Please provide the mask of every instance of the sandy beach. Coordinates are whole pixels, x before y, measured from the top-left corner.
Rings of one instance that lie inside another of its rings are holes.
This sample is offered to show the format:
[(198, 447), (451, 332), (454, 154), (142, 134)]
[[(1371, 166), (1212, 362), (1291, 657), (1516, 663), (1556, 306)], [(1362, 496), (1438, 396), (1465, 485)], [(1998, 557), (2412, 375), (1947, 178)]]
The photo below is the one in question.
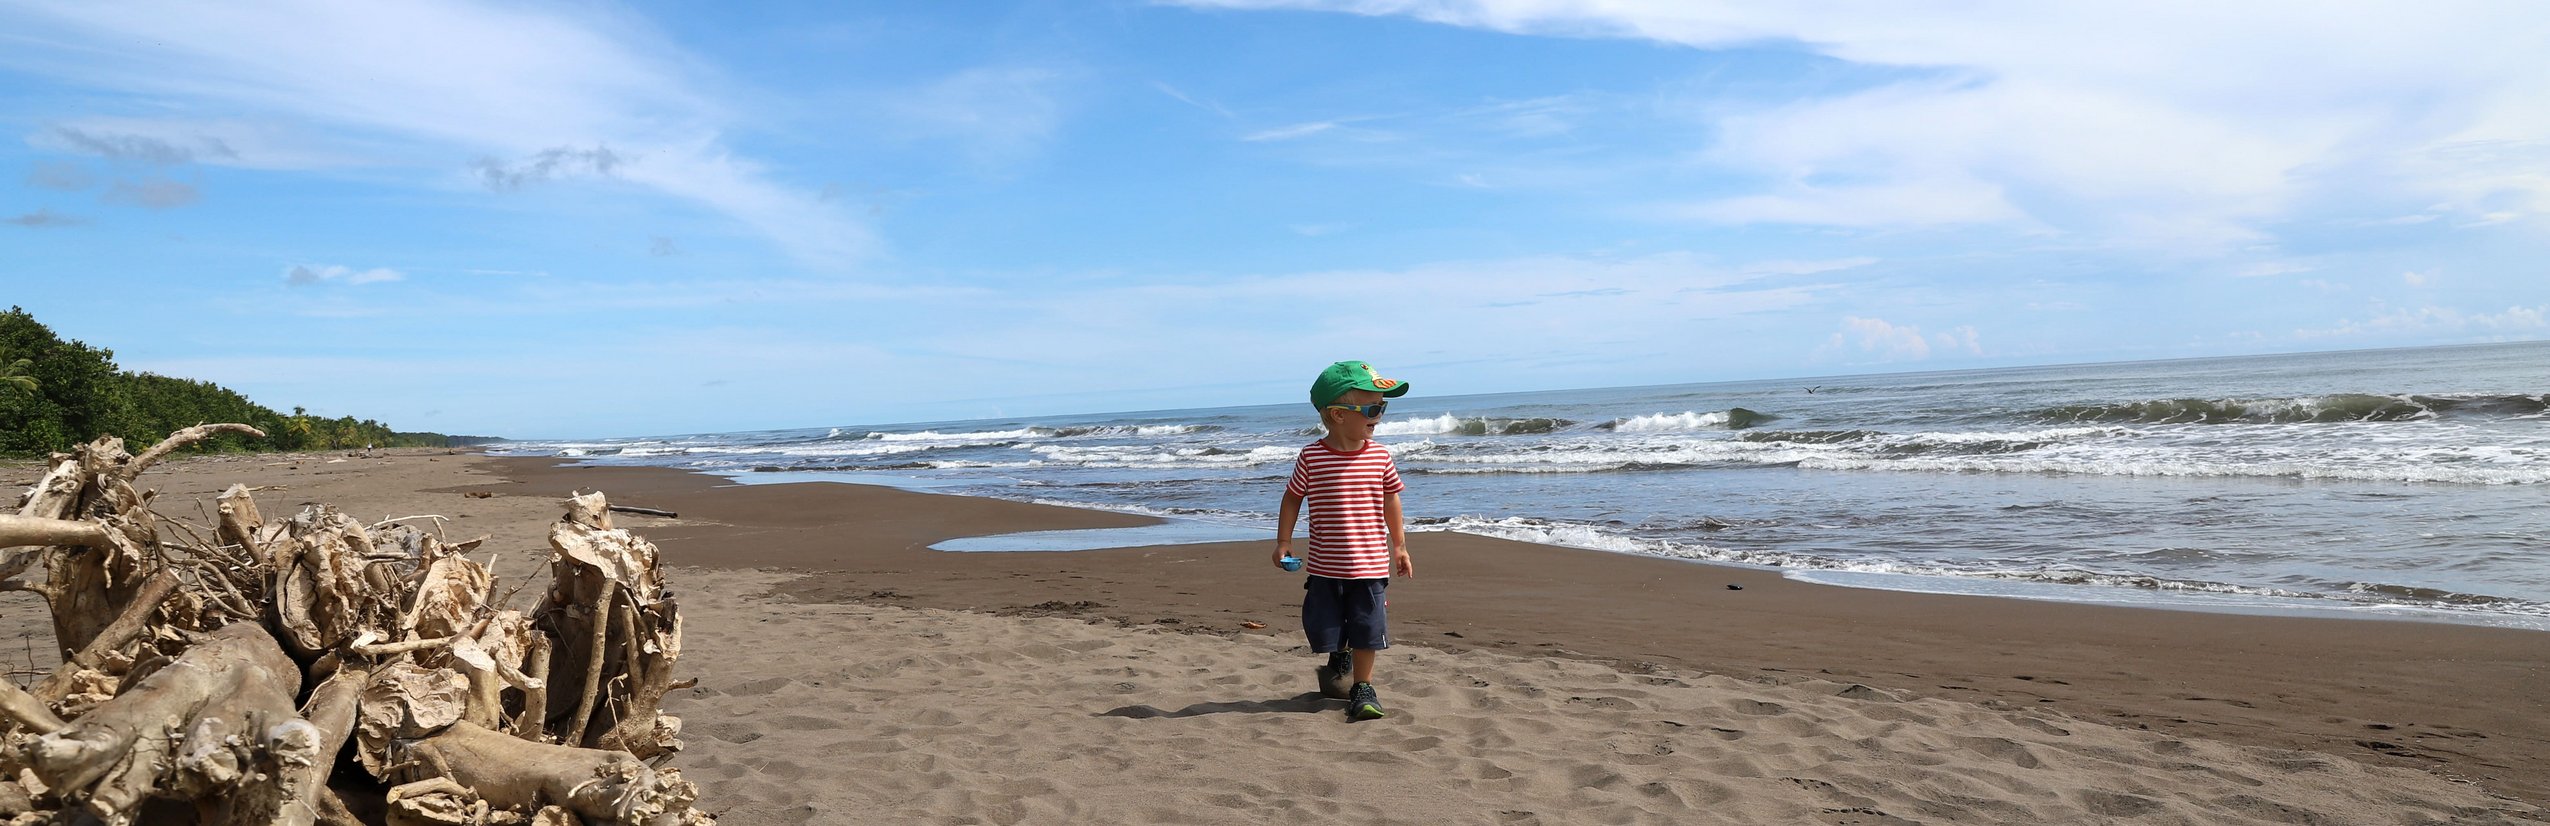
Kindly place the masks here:
[[(701, 679), (666, 708), (686, 719), (688, 749), (675, 760), (726, 823), (2550, 823), (2550, 633), (2451, 625), (2206, 614), (1844, 589), (1789, 582), (1774, 573), (1437, 533), (1416, 535), (1417, 576), (1393, 584), (1394, 640), (1379, 677), (1392, 718), (1353, 725), (1310, 689), (1313, 662), (1294, 629), (1299, 580), (1271, 569), (1256, 543), (1037, 553), (945, 553), (925, 547), (942, 539), (1013, 531), (1140, 525), (1146, 517), (836, 484), (744, 486), (667, 469), (561, 467), (550, 461), (425, 452), (381, 456), (221, 457), (187, 460), (145, 475), (163, 514), (186, 519), (228, 483), (277, 486), (257, 494), (268, 514), (326, 501), (366, 519), (438, 513), (455, 539), (489, 533), (499, 577), (529, 577), (545, 567), (545, 528), (570, 490), (604, 490), (615, 502), (678, 512), (679, 518), (623, 517), (662, 548), (684, 608), (686, 672)], [(0, 638), (14, 667), (42, 667), (48, 638), (40, 603), (0, 593)]]

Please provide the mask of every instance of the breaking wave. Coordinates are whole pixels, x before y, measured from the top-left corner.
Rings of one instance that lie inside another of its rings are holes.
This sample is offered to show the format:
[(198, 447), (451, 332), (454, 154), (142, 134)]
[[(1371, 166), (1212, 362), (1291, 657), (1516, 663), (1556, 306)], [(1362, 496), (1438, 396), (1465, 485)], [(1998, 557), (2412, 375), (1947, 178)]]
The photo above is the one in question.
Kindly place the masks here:
[(2378, 443), (2337, 448), (2315, 447), (2303, 452), (2155, 437), (2131, 427), (2110, 425), (1989, 431), (1896, 433), (1862, 430), (1748, 432), (1731, 438), (1657, 437), (1618, 440), (1586, 438), (1492, 449), (1455, 443), (1402, 453), (1402, 473), (1469, 475), (1631, 472), (1696, 468), (1792, 467), (1806, 470), (2207, 478), (2252, 478), (2491, 485), (2550, 484), (2550, 466), (2527, 449), (2485, 445), (2433, 446), (2408, 453)]
[(1575, 425), (1573, 420), (1553, 418), (1524, 418), (1460, 417), (1449, 413), (1434, 417), (1385, 421), (1375, 427), (1374, 434), (1378, 436), (1431, 435), (1459, 435), (1476, 436), (1499, 435), (1533, 435), (1551, 433)]
[(910, 441), (967, 441), (980, 443), (989, 441), (1087, 437), (1137, 437), (1150, 438), (1214, 432), (1223, 428), (1213, 425), (1180, 424), (1176, 425), (1106, 425), (1051, 427), (1031, 427), (992, 431), (951, 432), (923, 431), (911, 433), (893, 433), (869, 432), (860, 437), (866, 440), (895, 442)]
[(1746, 429), (1760, 423), (1776, 420), (1778, 416), (1735, 406), (1723, 411), (1649, 414), (1620, 419), (1594, 426), (1598, 429), (1624, 433), (1664, 433)]
[(1962, 567), (1873, 559), (1850, 559), (1795, 552), (1746, 550), (1693, 542), (1625, 536), (1596, 526), (1524, 517), (1487, 518), (1467, 515), (1429, 521), (1435, 529), (1534, 543), (1651, 556), (1802, 571), (1829, 571), (2108, 587), (2165, 593), (2324, 601), (2336, 605), (2375, 607), (2407, 607), (2501, 614), (2534, 618), (2550, 616), (2550, 606), (2518, 599), (2385, 584), (2351, 583), (2329, 593), (2132, 573), (2092, 571), (2053, 565), (2030, 565), (2011, 567)]
[(1246, 467), (1291, 462), (1299, 453), (1300, 447), (1278, 445), (1239, 449), (1216, 447), (1164, 448), (1156, 446), (1106, 446), (1037, 445), (1031, 449), (1048, 463), (1094, 468), (1147, 469), (1173, 469), (1207, 467)]
[(2058, 406), (2035, 411), (2031, 416), (2042, 421), (2065, 423), (2098, 422), (2149, 424), (2265, 424), (2419, 421), (2455, 416), (2502, 418), (2535, 418), (2550, 412), (2550, 395), (2488, 395), (2462, 396), (2335, 394), (2287, 399), (2207, 399), (2185, 398)]

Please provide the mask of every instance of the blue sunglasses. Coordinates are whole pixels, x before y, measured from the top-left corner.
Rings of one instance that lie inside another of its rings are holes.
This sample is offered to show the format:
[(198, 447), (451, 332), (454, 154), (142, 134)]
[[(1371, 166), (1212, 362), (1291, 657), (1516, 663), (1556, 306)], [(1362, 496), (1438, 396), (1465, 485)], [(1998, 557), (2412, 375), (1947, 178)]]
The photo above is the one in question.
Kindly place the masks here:
[(1389, 404), (1385, 401), (1366, 405), (1331, 404), (1325, 409), (1334, 409), (1347, 410), (1359, 413), (1370, 419), (1377, 419), (1381, 417)]

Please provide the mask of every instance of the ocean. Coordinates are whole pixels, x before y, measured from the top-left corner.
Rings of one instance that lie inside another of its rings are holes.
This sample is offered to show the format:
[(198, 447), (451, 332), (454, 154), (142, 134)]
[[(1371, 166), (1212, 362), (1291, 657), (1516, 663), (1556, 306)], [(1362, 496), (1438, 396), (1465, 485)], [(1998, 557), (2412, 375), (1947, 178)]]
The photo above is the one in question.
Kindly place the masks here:
[[(2550, 342), (1449, 396), (1426, 396), (1423, 371), (1407, 371), (1417, 392), (1395, 401), (1377, 430), (1407, 476), (1406, 509), (1414, 531), (1455, 531), (1583, 548), (1778, 569), (1791, 578), (1845, 586), (2205, 610), (2429, 620), (2550, 630)], [(833, 480), (1166, 516), (1159, 528), (979, 538), (942, 544), (950, 552), (1042, 551), (1266, 537), (1293, 454), (1319, 433), (1307, 402), (1261, 406), (498, 444), (493, 453), (690, 469), (752, 483)]]

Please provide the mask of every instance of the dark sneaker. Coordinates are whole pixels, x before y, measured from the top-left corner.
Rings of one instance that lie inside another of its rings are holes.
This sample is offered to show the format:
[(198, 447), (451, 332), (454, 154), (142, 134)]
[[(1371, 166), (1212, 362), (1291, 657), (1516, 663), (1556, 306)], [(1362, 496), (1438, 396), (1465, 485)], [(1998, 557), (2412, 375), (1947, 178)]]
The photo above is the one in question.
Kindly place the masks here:
[(1350, 720), (1358, 721), (1378, 719), (1388, 716), (1377, 700), (1377, 692), (1370, 683), (1355, 683), (1352, 688), (1347, 712)]
[(1350, 699), (1352, 665), (1351, 652), (1341, 650), (1330, 654), (1327, 663), (1317, 669), (1316, 674), (1320, 692), (1323, 696), (1332, 699)]

